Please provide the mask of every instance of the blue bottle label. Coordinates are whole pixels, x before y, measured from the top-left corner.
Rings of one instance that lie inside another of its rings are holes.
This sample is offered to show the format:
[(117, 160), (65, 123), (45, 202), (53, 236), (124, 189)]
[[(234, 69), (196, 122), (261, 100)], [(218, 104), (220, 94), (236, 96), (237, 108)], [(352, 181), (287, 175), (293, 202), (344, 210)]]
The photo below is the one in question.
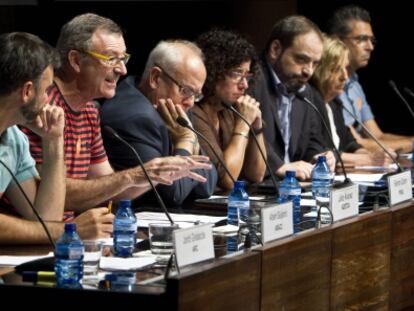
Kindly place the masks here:
[(83, 256), (84, 252), (84, 248), (82, 247), (72, 247), (68, 249), (70, 250), (69, 251), (68, 258), (71, 259), (81, 259)]

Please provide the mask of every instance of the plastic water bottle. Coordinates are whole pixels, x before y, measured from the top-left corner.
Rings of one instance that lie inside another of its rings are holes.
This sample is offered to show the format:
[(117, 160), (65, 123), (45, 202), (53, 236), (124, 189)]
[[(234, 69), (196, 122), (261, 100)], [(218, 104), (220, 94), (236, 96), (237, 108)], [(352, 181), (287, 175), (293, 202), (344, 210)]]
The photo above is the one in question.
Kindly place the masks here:
[(312, 194), (316, 201), (317, 212), (320, 208), (321, 220), (320, 218), (321, 223), (329, 223), (331, 222), (329, 210), (329, 203), (332, 184), (332, 178), (333, 174), (331, 173), (328, 165), (326, 161), (326, 156), (319, 156), (317, 162), (312, 171)]
[[(227, 219), (228, 224), (239, 226), (239, 219), (242, 220), (242, 213), (246, 213), (248, 209), (250, 204), (248, 195), (245, 189), (245, 185), (243, 181), (235, 181), (233, 189), (228, 198)], [(227, 252), (233, 252), (238, 250), (238, 239), (237, 235), (233, 236), (229, 236), (227, 239)]]
[(294, 231), (295, 233), (300, 231), (301, 215), (300, 201), (301, 197), (301, 188), (296, 178), (296, 171), (286, 171), (285, 179), (280, 183), (279, 188), (279, 197), (277, 201), (278, 203), (282, 203), (286, 202), (290, 200), (292, 201), (293, 209), (293, 217)]
[(119, 208), (116, 214), (114, 222), (114, 230), (113, 234), (114, 244), (115, 256), (122, 257), (131, 257), (135, 247), (136, 240), (137, 224), (137, 220), (133, 212), (130, 207), (132, 202), (129, 200), (121, 200), (119, 203)]
[(65, 223), (64, 232), (62, 236), (57, 240), (55, 250), (55, 270), (58, 287), (80, 287), (80, 282), (83, 276), (83, 266), (84, 246), (79, 236), (76, 231), (76, 224), (72, 223)]

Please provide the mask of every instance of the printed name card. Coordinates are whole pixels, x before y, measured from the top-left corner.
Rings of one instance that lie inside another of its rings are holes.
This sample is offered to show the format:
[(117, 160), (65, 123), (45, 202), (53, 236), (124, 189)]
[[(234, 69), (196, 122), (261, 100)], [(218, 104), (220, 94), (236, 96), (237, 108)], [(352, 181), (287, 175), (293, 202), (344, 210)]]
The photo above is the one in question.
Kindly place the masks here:
[(357, 184), (354, 184), (338, 189), (332, 189), (330, 205), (333, 216), (333, 220), (336, 221), (358, 215), (359, 211), (358, 203), (359, 193)]
[(293, 210), (292, 201), (267, 207), (261, 209), (261, 216), (262, 222), (261, 226), (262, 232), (262, 242), (265, 243), (293, 234)]
[(178, 266), (181, 267), (206, 260), (214, 258), (214, 250), (212, 230), (212, 224), (206, 224), (204, 225), (199, 225), (183, 229), (175, 230), (173, 231), (174, 245), (177, 263)]
[(388, 187), (390, 202), (390, 206), (412, 199), (412, 186), (411, 171), (404, 171), (404, 172), (393, 174), (387, 177), (388, 183)]

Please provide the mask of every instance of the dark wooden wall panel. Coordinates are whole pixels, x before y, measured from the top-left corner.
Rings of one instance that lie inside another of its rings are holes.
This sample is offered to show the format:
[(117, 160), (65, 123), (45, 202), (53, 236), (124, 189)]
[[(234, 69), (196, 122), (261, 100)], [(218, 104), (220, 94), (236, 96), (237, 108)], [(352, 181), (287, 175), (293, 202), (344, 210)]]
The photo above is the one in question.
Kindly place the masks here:
[(329, 293), (331, 250), (331, 232), (326, 230), (321, 230), (306, 235), (289, 238), (285, 241), (275, 242), (264, 247), (262, 257), (263, 261), (262, 268), (262, 301), (261, 310), (329, 310)]
[(365, 215), (338, 226), (333, 232), (332, 250), (331, 295), (331, 310), (388, 310), (390, 261), (391, 221), (391, 211), (387, 211)]

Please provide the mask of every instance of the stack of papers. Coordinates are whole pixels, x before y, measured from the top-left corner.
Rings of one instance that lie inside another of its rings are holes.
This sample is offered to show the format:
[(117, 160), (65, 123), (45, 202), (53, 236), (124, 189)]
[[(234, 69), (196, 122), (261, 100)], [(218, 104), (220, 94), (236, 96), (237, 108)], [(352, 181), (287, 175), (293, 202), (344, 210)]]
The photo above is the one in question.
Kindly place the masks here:
[[(219, 221), (226, 219), (226, 217), (218, 216), (213, 216), (190, 214), (185, 214), (169, 213), (174, 222), (178, 224), (180, 228), (185, 228), (200, 224), (214, 224)], [(137, 218), (139, 227), (143, 227), (147, 228), (150, 223), (164, 223), (162, 222), (170, 223), (167, 217), (164, 213), (158, 212), (140, 212), (135, 214)]]
[(35, 256), (0, 256), (0, 266), (15, 266), (31, 261), (43, 258), (52, 257), (54, 256), (53, 252), (49, 252), (47, 255)]

